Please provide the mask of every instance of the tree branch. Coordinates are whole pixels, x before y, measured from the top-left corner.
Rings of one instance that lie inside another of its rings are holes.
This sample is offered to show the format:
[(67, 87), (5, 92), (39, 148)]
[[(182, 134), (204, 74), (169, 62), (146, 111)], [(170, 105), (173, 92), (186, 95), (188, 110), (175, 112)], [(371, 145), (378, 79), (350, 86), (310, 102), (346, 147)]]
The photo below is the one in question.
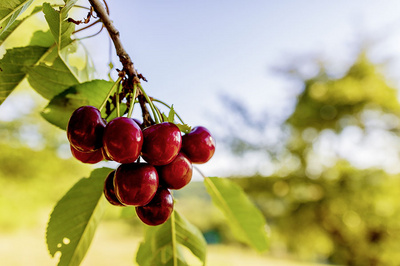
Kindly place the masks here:
[[(122, 81), (123, 90), (121, 93), (122, 95), (126, 95), (134, 92), (133, 88), (133, 84), (140, 84), (140, 78), (147, 81), (142, 75), (137, 73), (135, 69), (132, 61), (130, 57), (124, 48), (121, 42), (120, 38), (120, 34), (118, 30), (114, 25), (108, 14), (108, 8), (106, 2), (103, 0), (106, 6), (107, 10), (105, 9), (101, 0), (88, 0), (96, 13), (98, 17), (102, 22), (104, 26), (107, 30), (112, 40), (118, 56), (123, 66), (122, 72), (121, 70), (118, 76), (122, 77), (127, 74), (128, 78)], [(141, 86), (136, 86), (138, 87), (137, 91), (130, 100), (133, 105), (135, 100), (139, 96), (139, 100), (142, 111), (143, 124), (148, 126), (154, 123), (146, 107), (144, 97), (140, 97), (142, 94)]]
[(128, 77), (128, 81), (133, 81), (128, 84), (133, 84), (132, 82), (136, 83), (140, 83), (140, 80), (130, 57), (124, 48), (121, 42), (120, 38), (120, 34), (118, 30), (114, 25), (102, 3), (100, 0), (89, 0), (89, 1), (97, 15), (100, 18), (108, 32), (113, 42), (118, 56), (123, 66), (123, 70), (127, 73)]

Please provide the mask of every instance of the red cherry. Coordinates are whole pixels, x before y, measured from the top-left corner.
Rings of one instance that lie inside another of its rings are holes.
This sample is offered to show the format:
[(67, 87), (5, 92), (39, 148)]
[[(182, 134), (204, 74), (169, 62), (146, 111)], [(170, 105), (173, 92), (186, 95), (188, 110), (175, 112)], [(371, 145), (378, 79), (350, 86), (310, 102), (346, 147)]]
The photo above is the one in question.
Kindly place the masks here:
[(206, 128), (201, 126), (198, 126), (193, 128), (190, 132), (182, 137), (182, 150), (194, 164), (201, 164), (205, 163), (210, 160), (214, 153), (215, 152), (216, 144), (215, 140), (211, 134)]
[(133, 119), (125, 117), (117, 117), (110, 121), (107, 125), (104, 132), (103, 141), (104, 148), (109, 158), (117, 162), (122, 163), (132, 163), (136, 161), (140, 154), (142, 148), (143, 140), (143, 135), (141, 129)]
[(108, 155), (104, 149), (104, 147), (102, 147), (101, 150), (103, 155), (103, 159), (108, 161), (112, 161), (112, 160)]
[(67, 128), (67, 137), (71, 145), (76, 149), (84, 152), (93, 151), (100, 148), (102, 146), (102, 142), (103, 132), (106, 125), (101, 117), (100, 111), (96, 108), (92, 106), (82, 106), (74, 111), (71, 116)]
[(105, 197), (108, 201), (110, 203), (113, 205), (118, 206), (124, 206), (118, 199), (115, 194), (114, 188), (114, 184), (115, 170), (111, 172), (110, 172), (105, 180), (104, 185), (103, 192)]
[(144, 140), (142, 150), (142, 155), (143, 159), (150, 164), (158, 166), (167, 164), (173, 161), (178, 154), (180, 150), (182, 143), (182, 138), (181, 133), (179, 129), (175, 124), (168, 122), (165, 122), (145, 128), (143, 131)]
[(140, 126), (138, 127), (142, 127), (142, 122), (139, 120), (135, 118), (131, 118)]
[(165, 188), (160, 187), (154, 197), (146, 206), (136, 207), (136, 212), (138, 216), (144, 223), (148, 225), (153, 226), (159, 225), (167, 221), (171, 214), (173, 210), (174, 201), (172, 196), (169, 190)]
[(161, 166), (157, 169), (159, 176), (160, 181), (166, 188), (173, 189), (180, 189), (187, 185), (191, 181), (193, 169), (192, 163), (190, 161), (184, 153), (179, 153), (177, 157), (173, 161), (167, 165)]
[(70, 144), (70, 149), (73, 156), (75, 158), (80, 161), (84, 163), (93, 164), (97, 163), (103, 160), (103, 155), (101, 149), (102, 148), (92, 151), (86, 152), (82, 152), (77, 150), (71, 145)]
[(115, 175), (114, 181), (114, 185), (115, 193), (120, 202), (125, 205), (136, 206), (142, 206), (147, 204), (154, 196), (157, 190), (159, 184), (159, 180), (158, 175), (156, 170), (153, 166), (146, 163), (133, 163), (129, 164), (121, 164), (117, 169)]

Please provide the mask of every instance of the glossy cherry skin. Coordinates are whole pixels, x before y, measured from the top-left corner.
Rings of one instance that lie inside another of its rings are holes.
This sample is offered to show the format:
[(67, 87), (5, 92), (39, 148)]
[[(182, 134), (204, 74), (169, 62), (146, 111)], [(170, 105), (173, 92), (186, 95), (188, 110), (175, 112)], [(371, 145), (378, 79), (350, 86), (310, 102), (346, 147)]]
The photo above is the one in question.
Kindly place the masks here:
[(215, 140), (211, 134), (206, 128), (201, 126), (198, 126), (193, 128), (190, 132), (182, 137), (182, 150), (185, 154), (190, 159), (193, 164), (201, 164), (205, 163), (211, 159), (214, 154), (216, 146)]
[(159, 175), (160, 183), (165, 187), (171, 189), (176, 189), (174, 190), (180, 189), (187, 185), (191, 180), (192, 176), (193, 168), (192, 164), (188, 157), (182, 153), (179, 153), (177, 157), (170, 163), (166, 165), (158, 167), (157, 170)]
[(141, 129), (133, 119), (125, 117), (117, 117), (110, 121), (107, 125), (105, 129), (103, 139), (103, 143), (104, 149), (110, 159), (117, 162), (122, 163), (132, 163), (136, 161), (140, 154), (142, 148), (143, 142), (143, 135)]
[(143, 206), (149, 203), (154, 196), (156, 192), (159, 185), (159, 179), (158, 174), (154, 166), (150, 165), (146, 163), (132, 163), (130, 164), (122, 164), (117, 168), (114, 180), (114, 185), (115, 193), (118, 199), (122, 204), (132, 206)]
[(124, 206), (118, 199), (115, 194), (114, 185), (114, 183), (115, 171), (111, 171), (113, 172), (110, 172), (105, 180), (104, 185), (103, 192), (105, 197), (108, 201), (111, 204), (117, 206)]
[(67, 137), (71, 145), (76, 149), (84, 152), (93, 151), (100, 148), (102, 146), (102, 142), (103, 132), (106, 125), (104, 121), (101, 117), (100, 111), (96, 108), (92, 106), (82, 106), (75, 110), (72, 114), (69, 120), (67, 127)]
[(101, 150), (103, 155), (103, 159), (108, 161), (112, 161), (112, 160), (108, 155), (104, 149), (104, 147), (102, 147)]
[(94, 164), (99, 162), (103, 160), (103, 154), (101, 148), (93, 151), (87, 152), (82, 152), (77, 150), (71, 145), (70, 144), (70, 149), (73, 156), (75, 158), (80, 161), (84, 163), (90, 164)]
[(142, 122), (139, 120), (135, 118), (131, 118), (140, 126), (138, 127), (142, 127)]
[(171, 214), (173, 210), (174, 201), (172, 196), (169, 190), (165, 188), (160, 187), (152, 200), (147, 205), (140, 207), (136, 207), (136, 212), (141, 221), (148, 225), (153, 226), (159, 225), (167, 221)]
[(173, 161), (178, 154), (181, 148), (182, 144), (182, 138), (181, 133), (179, 129), (175, 124), (167, 122), (163, 122), (146, 128), (143, 131), (144, 140), (141, 154), (143, 159), (150, 164), (158, 166), (167, 164)]

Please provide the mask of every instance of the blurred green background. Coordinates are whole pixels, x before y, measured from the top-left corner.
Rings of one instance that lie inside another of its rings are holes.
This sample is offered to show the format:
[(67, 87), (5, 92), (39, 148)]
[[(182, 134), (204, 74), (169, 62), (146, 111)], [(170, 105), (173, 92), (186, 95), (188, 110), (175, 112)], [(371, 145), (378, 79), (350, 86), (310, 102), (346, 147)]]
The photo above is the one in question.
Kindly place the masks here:
[[(268, 7), (268, 18), (273, 18), (266, 30), (264, 21), (247, 19), (244, 27), (237, 18), (242, 12), (243, 3), (236, 1), (234, 8), (221, 3), (213, 16), (196, 13), (200, 17), (209, 19), (207, 27), (199, 29), (200, 22), (168, 4), (152, 3), (146, 14), (141, 10), (134, 10), (141, 19), (149, 19), (150, 28), (141, 27), (141, 42), (133, 40), (140, 47), (128, 46), (146, 73), (153, 73), (153, 83), (149, 82), (150, 92), (176, 105), (177, 111), (190, 119), (204, 123), (215, 135), (218, 144), (215, 158), (204, 166), (210, 176), (215, 169), (232, 170), (222, 175), (237, 182), (264, 214), (270, 227), (271, 243), (269, 253), (259, 254), (237, 242), (232, 236), (221, 213), (212, 205), (198, 174), (190, 185), (174, 194), (177, 201), (176, 208), (203, 232), (209, 244), (208, 265), (310, 265), (323, 264), (346, 265), (400, 265), (400, 204), (398, 199), (400, 194), (400, 108), (397, 85), (388, 77), (385, 66), (370, 60), (370, 55), (380, 53), (366, 45), (352, 45), (352, 56), (346, 56), (346, 63), (333, 61), (343, 53), (331, 54), (330, 61), (314, 54), (285, 61), (273, 75), (289, 83), (292, 89), (283, 89), (264, 79), (267, 71), (259, 71), (276, 53), (276, 47), (263, 47), (275, 40), (282, 40), (276, 45), (286, 50), (285, 40), (293, 45), (298, 43), (285, 38), (296, 31), (297, 21), (303, 19), (300, 13), (287, 13), (286, 30), (275, 30), (281, 14)], [(65, 133), (44, 121), (39, 114), (47, 102), (29, 89), (24, 81), (0, 107), (0, 265), (55, 265), (57, 260), (49, 257), (45, 242), (46, 224), (53, 207), (66, 191), (82, 177), (87, 177), (93, 168), (82, 164), (71, 158)], [(83, 265), (132, 265), (144, 229), (132, 209), (109, 206)], [(31, 35), (31, 29), (20, 32), (0, 49), (27, 44)], [(299, 2), (304, 12), (313, 12), (319, 17), (304, 22), (316, 25), (331, 10), (324, 5), (318, 12)], [(256, 18), (266, 17), (263, 9), (251, 4), (246, 6), (246, 18), (253, 18), (254, 10), (258, 10)], [(161, 27), (158, 15), (171, 19), (169, 29), (177, 29), (175, 37)], [(91, 46), (96, 60), (107, 61), (105, 49)], [(297, 35), (306, 43), (312, 43), (310, 32), (298, 31)], [(185, 40), (187, 32), (214, 37)], [(251, 28), (257, 33), (248, 36), (232, 31), (232, 21), (236, 22), (236, 29), (247, 34)], [(182, 20), (173, 17), (174, 11), (185, 18), (188, 30), (182, 26)], [(42, 21), (30, 20), (32, 28), (43, 28)], [(338, 35), (330, 34), (326, 24), (319, 30), (332, 38)], [(233, 41), (234, 46), (226, 45), (232, 35), (245, 42)], [(185, 4), (186, 11), (194, 12), (199, 6)], [(299, 10), (282, 4), (278, 10)], [(276, 109), (271, 102), (287, 102)], [(218, 103), (211, 99), (219, 92), (221, 96)], [(162, 33), (144, 35), (156, 28)], [(204, 50), (206, 46), (210, 53), (201, 53), (196, 43)], [(159, 45), (169, 36), (169, 46)], [(166, 5), (170, 10), (166, 13), (158, 14)], [(164, 71), (166, 66), (158, 62), (169, 62), (169, 71)], [(215, 21), (222, 21), (222, 26), (215, 28)], [(203, 12), (214, 9), (201, 5)], [(132, 28), (130, 24), (121, 22), (120, 26)], [(124, 20), (125, 16), (115, 16), (116, 21)], [(214, 87), (221, 83), (223, 93)], [(337, 10), (349, 3), (342, 1)], [(213, 58), (200, 61), (206, 54)], [(116, 8), (125, 9), (124, 5), (115, 4)], [(145, 4), (151, 2), (138, 1), (134, 4)], [(335, 23), (344, 22), (340, 19), (331, 20)], [(286, 96), (272, 98), (280, 93)], [(150, 43), (156, 48), (148, 49)], [(182, 51), (182, 42), (187, 49)], [(90, 41), (100, 43), (97, 38)], [(264, 111), (260, 106), (268, 106)]]
[[(273, 171), (270, 175), (228, 176), (243, 187), (251, 199), (260, 209), (269, 223), (271, 235), (271, 248), (267, 254), (257, 254), (237, 242), (231, 235), (220, 212), (213, 207), (202, 183), (194, 181), (187, 187), (174, 193), (177, 200), (176, 207), (194, 224), (202, 230), (210, 246), (208, 261), (210, 265), (296, 265), (301, 264), (378, 265), (398, 265), (400, 261), (399, 249), (400, 213), (400, 180), (395, 172), (398, 161), (400, 108), (396, 89), (390, 86), (377, 66), (369, 61), (366, 51), (362, 50), (353, 64), (339, 76), (330, 74), (321, 62), (315, 75), (306, 76), (292, 68), (284, 73), (301, 81), (302, 89), (296, 99), (292, 113), (284, 122), (271, 125), (267, 115), (259, 121), (248, 111), (246, 106), (232, 98), (224, 102), (234, 120), (233, 125), (228, 119), (222, 126), (226, 128), (238, 126), (254, 132), (243, 135), (233, 133), (221, 138), (220, 146), (231, 151), (239, 160), (248, 160), (248, 154), (257, 151), (265, 154)], [(22, 86), (6, 101), (14, 101), (19, 111), (16, 116), (0, 123), (0, 255), (8, 265), (50, 265), (55, 264), (46, 253), (44, 235), (48, 216), (56, 202), (79, 178), (89, 175), (92, 168), (71, 158), (65, 133), (45, 122), (38, 114), (44, 103), (42, 99)], [(132, 261), (142, 234), (142, 226), (131, 208), (121, 208), (110, 206), (83, 265), (109, 265), (114, 262), (120, 265), (129, 265)], [(273, 129), (278, 132), (279, 141), (270, 142), (248, 136), (265, 136), (267, 131)], [(375, 164), (368, 164), (369, 157), (383, 154), (374, 158)]]

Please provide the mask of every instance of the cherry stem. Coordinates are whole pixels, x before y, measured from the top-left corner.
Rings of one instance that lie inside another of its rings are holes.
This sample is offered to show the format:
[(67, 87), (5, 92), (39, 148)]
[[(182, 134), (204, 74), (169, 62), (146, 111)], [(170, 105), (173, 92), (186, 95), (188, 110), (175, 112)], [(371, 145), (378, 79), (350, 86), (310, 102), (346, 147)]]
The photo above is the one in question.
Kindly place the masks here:
[(207, 178), (200, 170), (197, 166), (193, 165), (193, 167), (205, 180)]
[(100, 113), (105, 106), (109, 98), (114, 91), (117, 85), (119, 85), (119, 84), (122, 79), (121, 77), (118, 77), (117, 81), (115, 82), (108, 93), (103, 102), (99, 108)]
[[(164, 102), (160, 100), (153, 98), (152, 99), (153, 102), (157, 102), (162, 104), (168, 108), (171, 109), (171, 106), (170, 106)], [(186, 124), (184, 122), (179, 115), (175, 112), (175, 114), (181, 122), (182, 124)]]
[(160, 123), (159, 114), (156, 110), (156, 109), (153, 103), (149, 97), (143, 89), (143, 88), (139, 82), (138, 84), (139, 88), (140, 88), (143, 95), (150, 106), (151, 109), (155, 120), (156, 124), (158, 124)]
[(137, 85), (135, 82), (133, 85), (133, 92), (131, 102), (130, 100), (130, 105), (127, 117), (129, 117), (129, 119), (132, 115), (135, 102), (137, 90)]
[(118, 117), (120, 117), (120, 105), (119, 107), (120, 100), (119, 102), (120, 98), (119, 100), (120, 87), (120, 83), (118, 83), (117, 89), (115, 97), (116, 102), (117, 116)]
[[(96, 24), (101, 22), (101, 20), (99, 19), (94, 22), (88, 25), (73, 32), (73, 34), (74, 34), (89, 28), (95, 25)], [(101, 30), (103, 27), (102, 25), (102, 27)]]

